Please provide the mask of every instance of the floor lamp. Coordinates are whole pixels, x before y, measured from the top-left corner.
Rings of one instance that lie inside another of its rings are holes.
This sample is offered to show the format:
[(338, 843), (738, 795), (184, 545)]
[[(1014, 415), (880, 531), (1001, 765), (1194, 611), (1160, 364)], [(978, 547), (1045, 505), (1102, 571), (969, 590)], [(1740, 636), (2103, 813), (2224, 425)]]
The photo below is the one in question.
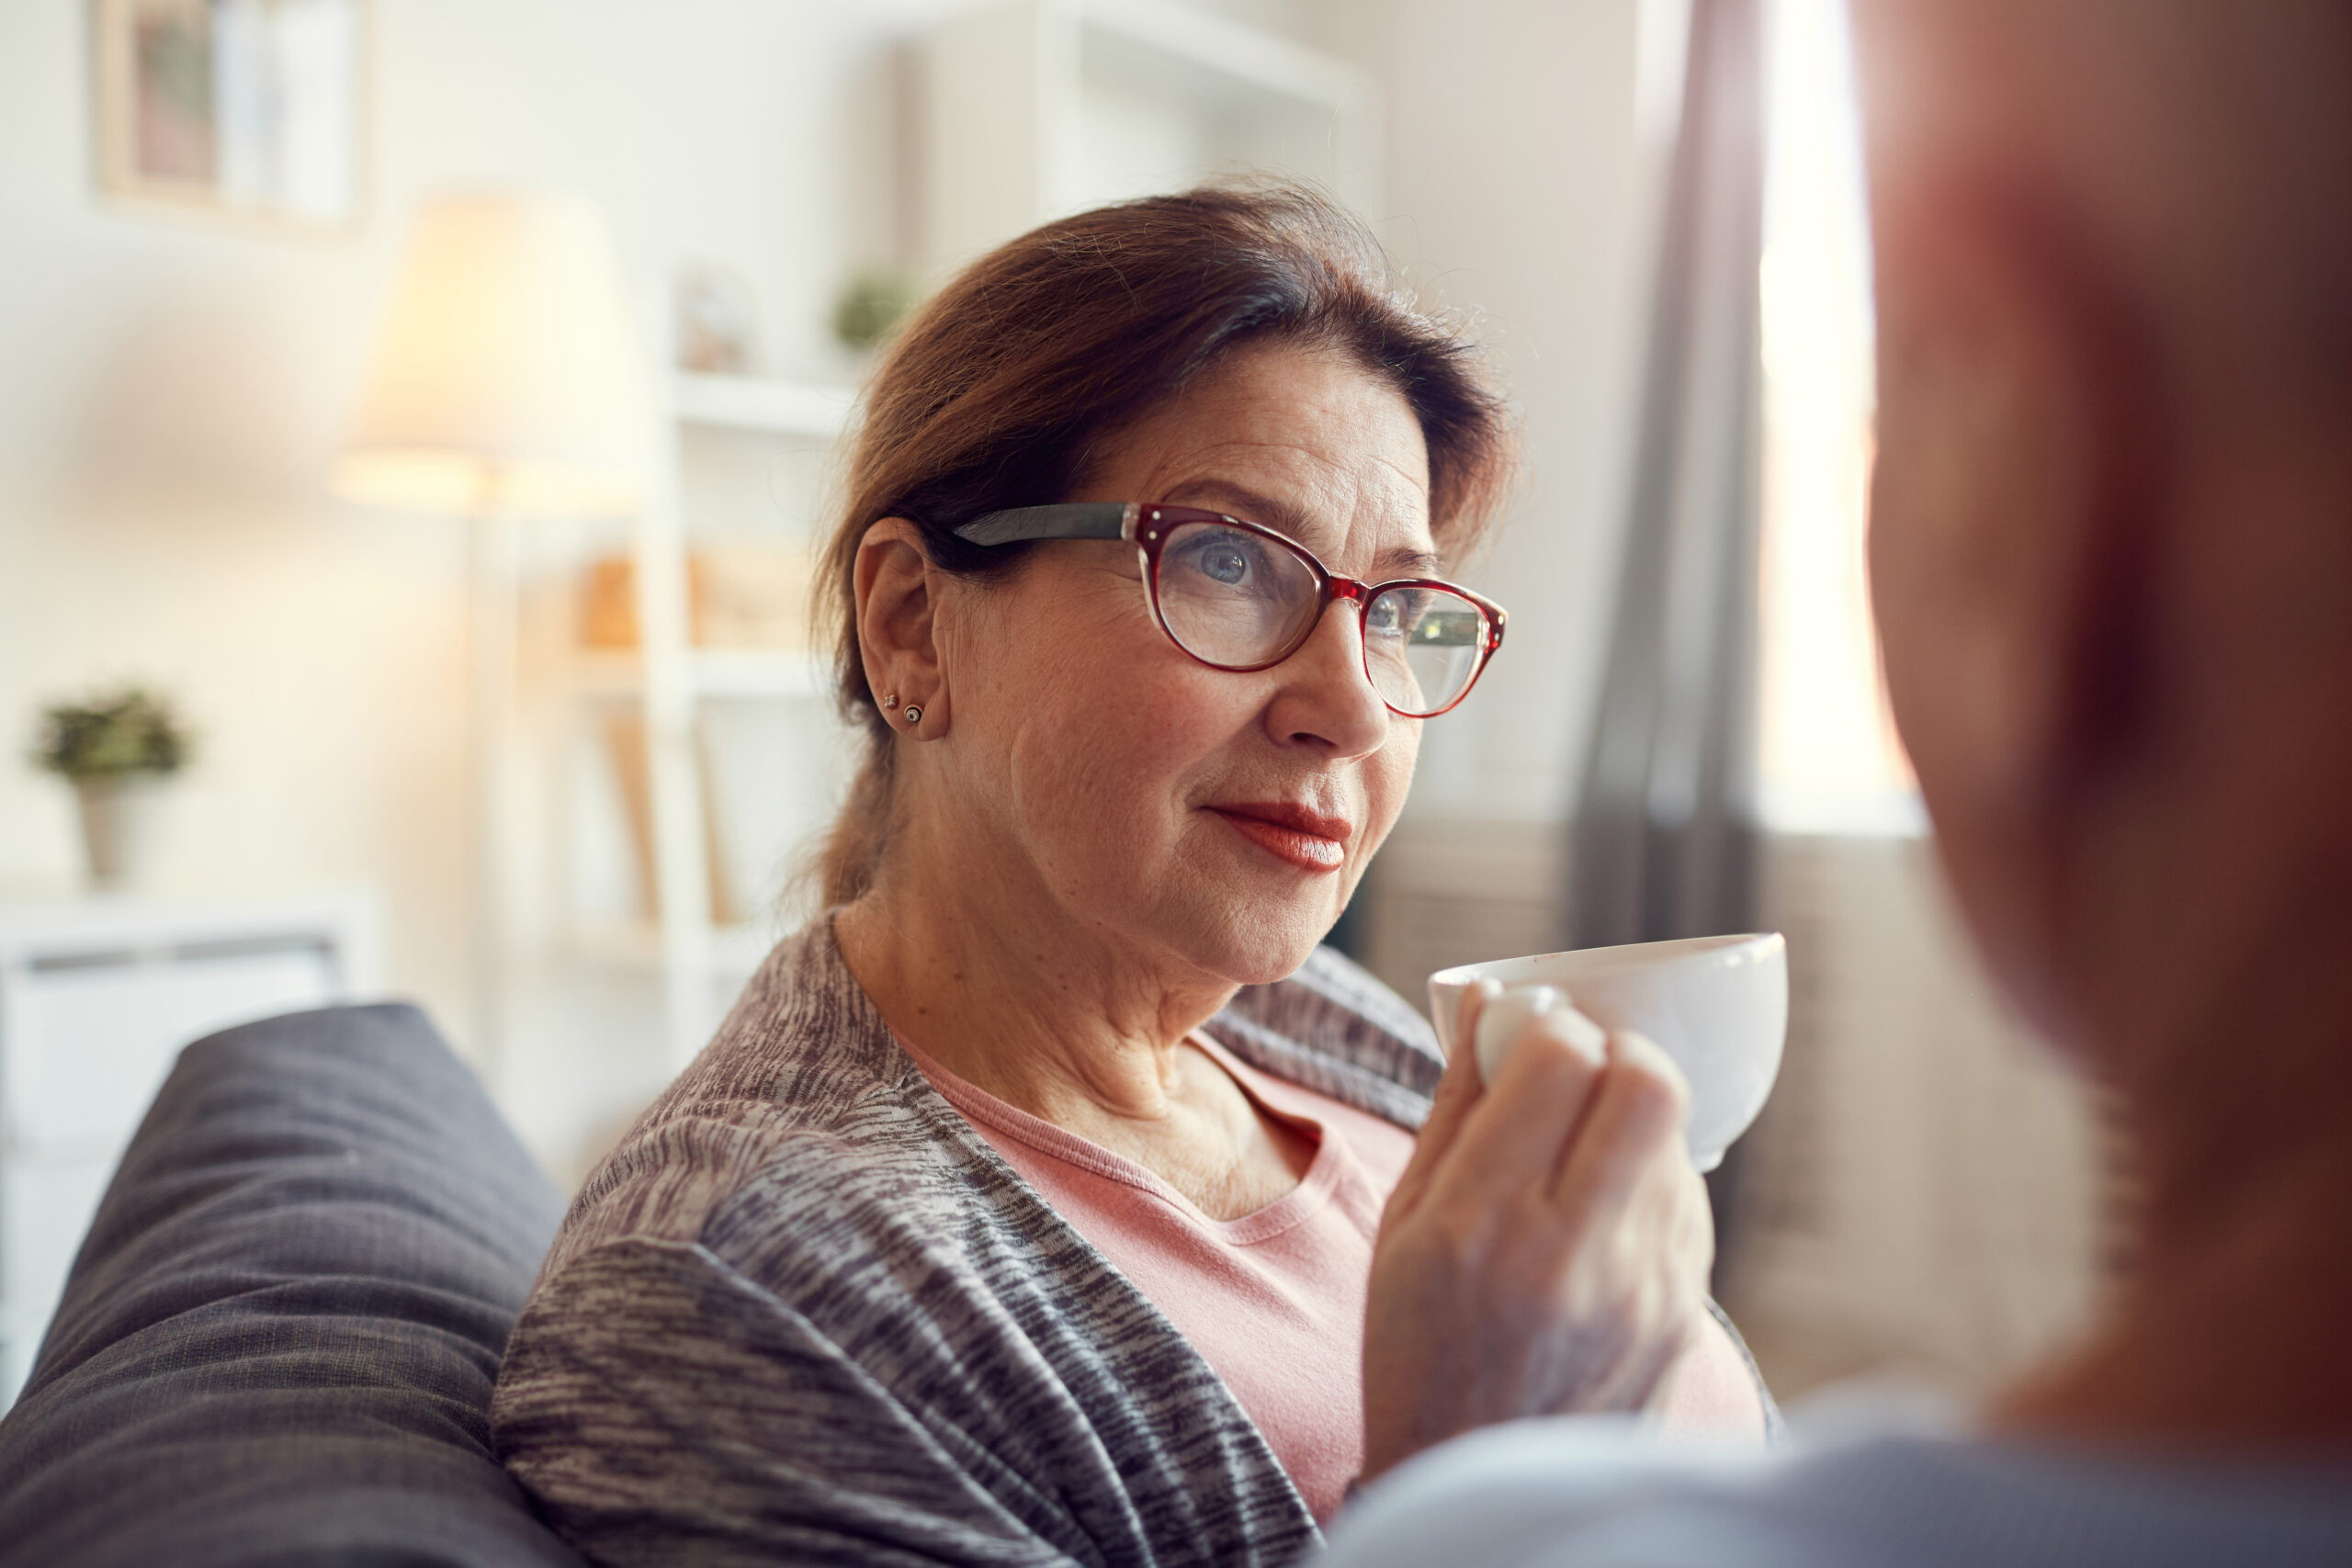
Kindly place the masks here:
[(333, 487), (345, 499), (401, 512), (464, 518), (469, 523), (470, 820), (469, 982), (474, 1050), (485, 1064), (495, 1058), (503, 1032), (505, 903), (497, 824), (502, 818), (503, 730), (513, 705), (518, 524), (532, 518), (605, 519), (634, 515), (644, 499), (650, 416), (641, 349), (610, 237), (597, 210), (584, 202), (542, 193), (453, 196), (426, 204), (416, 220), (378, 335)]

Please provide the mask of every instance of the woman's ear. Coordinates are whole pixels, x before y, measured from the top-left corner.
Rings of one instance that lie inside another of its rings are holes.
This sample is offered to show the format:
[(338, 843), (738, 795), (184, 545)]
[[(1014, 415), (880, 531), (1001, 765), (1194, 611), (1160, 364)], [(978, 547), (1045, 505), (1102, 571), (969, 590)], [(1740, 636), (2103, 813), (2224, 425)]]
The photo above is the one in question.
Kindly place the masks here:
[(861, 657), (870, 690), (887, 722), (895, 729), (925, 739), (942, 734), (947, 719), (947, 683), (937, 635), (940, 578), (928, 558), (918, 528), (905, 518), (890, 517), (873, 524), (863, 536), (854, 565), (853, 588)]

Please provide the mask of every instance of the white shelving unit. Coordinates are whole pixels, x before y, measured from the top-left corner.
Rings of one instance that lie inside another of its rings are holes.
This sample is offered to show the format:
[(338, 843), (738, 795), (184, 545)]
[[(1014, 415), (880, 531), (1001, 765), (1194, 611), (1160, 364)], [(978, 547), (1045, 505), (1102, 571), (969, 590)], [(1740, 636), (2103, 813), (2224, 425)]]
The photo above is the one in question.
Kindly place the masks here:
[[(686, 682), (697, 697), (810, 697), (822, 694), (822, 674), (810, 653), (797, 649), (688, 649), (685, 654)], [(648, 680), (646, 660), (636, 654), (587, 649), (575, 658), (572, 675), (573, 691), (587, 696), (636, 699), (644, 695)]]
[(635, 650), (576, 650), (567, 673), (570, 694), (576, 701), (639, 704), (644, 718), (650, 837), (652, 923), (605, 922), (571, 927), (568, 945), (580, 955), (632, 968), (655, 967), (662, 977), (668, 1048), (673, 1066), (682, 1066), (703, 1044), (715, 1021), (714, 987), (722, 978), (748, 975), (766, 950), (772, 933), (752, 927), (721, 927), (712, 921), (707, 806), (712, 795), (697, 729), (706, 705), (726, 700), (814, 701), (825, 694), (818, 657), (802, 649), (705, 649), (691, 643), (688, 595), (689, 528), (683, 512), (679, 454), (684, 434), (693, 426), (820, 444), (836, 441), (847, 427), (855, 397), (851, 389), (758, 378), (678, 373), (669, 378), (658, 411), (657, 470), (650, 501), (630, 540), (639, 645)]
[(828, 440), (837, 437), (846, 426), (854, 401), (853, 389), (805, 384), (752, 377), (681, 373), (672, 378), (672, 400), (674, 417), (683, 423)]

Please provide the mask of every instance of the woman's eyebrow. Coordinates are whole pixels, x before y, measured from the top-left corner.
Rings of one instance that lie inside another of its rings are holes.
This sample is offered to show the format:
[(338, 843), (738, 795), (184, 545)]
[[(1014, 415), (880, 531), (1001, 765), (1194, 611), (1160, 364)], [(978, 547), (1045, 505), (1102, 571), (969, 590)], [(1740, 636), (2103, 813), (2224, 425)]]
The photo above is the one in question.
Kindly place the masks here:
[[(1313, 536), (1321, 531), (1297, 508), (1229, 480), (1210, 478), (1176, 485), (1164, 499), (1172, 503), (1199, 503), (1211, 505), (1238, 518), (1270, 527), (1316, 549), (1325, 542)], [(1442, 564), (1433, 552), (1410, 546), (1399, 546), (1381, 550), (1375, 558), (1382, 574), (1430, 575)]]
[(1384, 571), (1409, 576), (1435, 576), (1443, 564), (1438, 556), (1431, 552), (1416, 548), (1398, 548), (1381, 552), (1377, 558)]
[(1211, 478), (1186, 482), (1174, 488), (1164, 499), (1175, 503), (1206, 503), (1233, 516), (1275, 529), (1302, 542), (1308, 542), (1314, 528), (1310, 519), (1297, 508), (1228, 480)]

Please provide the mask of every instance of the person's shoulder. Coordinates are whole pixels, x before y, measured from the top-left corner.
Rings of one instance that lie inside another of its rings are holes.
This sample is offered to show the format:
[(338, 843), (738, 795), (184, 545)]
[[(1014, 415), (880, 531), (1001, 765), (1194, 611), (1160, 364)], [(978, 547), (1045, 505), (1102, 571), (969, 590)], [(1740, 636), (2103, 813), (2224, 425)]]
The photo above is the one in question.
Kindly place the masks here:
[(821, 921), (777, 944), (708, 1043), (602, 1159), (576, 1195), (550, 1259), (550, 1269), (583, 1249), (623, 1237), (700, 1242), (754, 1192), (769, 1209), (786, 1210), (852, 1184), (860, 1172), (904, 1159), (907, 1148), (937, 1142), (938, 1131), (914, 1113), (909, 1088), (921, 1076), (855, 983)]
[(1524, 1568), (1561, 1562), (1583, 1568), (1710, 1568), (1784, 1563), (1838, 1568), (1901, 1562), (1915, 1568), (2164, 1568), (2227, 1561), (2301, 1566), (2352, 1561), (2352, 1497), (2344, 1477), (2096, 1457), (2074, 1450), (1957, 1438), (1883, 1437), (1808, 1450), (1667, 1440), (1623, 1418), (1516, 1422), (1441, 1445), (1377, 1483), (1336, 1523), (1325, 1568), (1385, 1568), (1442, 1561), (1452, 1568)]
[(525, 1318), (543, 1330), (616, 1306), (692, 1299), (722, 1314), (803, 1308), (820, 1295), (854, 1296), (863, 1313), (904, 1295), (904, 1270), (929, 1275), (956, 1264), (969, 1248), (982, 1177), (961, 1168), (956, 1144), (902, 1114), (888, 1137), (852, 1136), (836, 1126), (739, 1106), (735, 1115), (695, 1114), (665, 1118), (638, 1129), (583, 1187), (534, 1286)]
[(708, 1043), (648, 1116), (709, 1114), (714, 1108), (750, 1105), (776, 1108), (801, 1123), (819, 1124), (850, 1119), (873, 1092), (917, 1072), (839, 952), (828, 916), (821, 916), (773, 947)]
[(1444, 1064), (1432, 1030), (1409, 1004), (1371, 973), (1331, 947), (1317, 947), (1297, 971), (1281, 981), (1243, 987), (1207, 1026), (1218, 1040), (1251, 1065), (1413, 1129), (1422, 1122)]
[(1328, 1568), (1394, 1568), (1435, 1562), (1465, 1568), (1572, 1562), (1589, 1568), (1713, 1568), (1718, 1564), (1800, 1562), (1841, 1568), (1844, 1559), (1815, 1551), (1792, 1558), (1785, 1522), (1769, 1526), (1755, 1499), (1783, 1462), (1756, 1445), (1663, 1444), (1628, 1417), (1530, 1420), (1494, 1427), (1439, 1446), (1384, 1478), (1344, 1510), (1331, 1529)]

